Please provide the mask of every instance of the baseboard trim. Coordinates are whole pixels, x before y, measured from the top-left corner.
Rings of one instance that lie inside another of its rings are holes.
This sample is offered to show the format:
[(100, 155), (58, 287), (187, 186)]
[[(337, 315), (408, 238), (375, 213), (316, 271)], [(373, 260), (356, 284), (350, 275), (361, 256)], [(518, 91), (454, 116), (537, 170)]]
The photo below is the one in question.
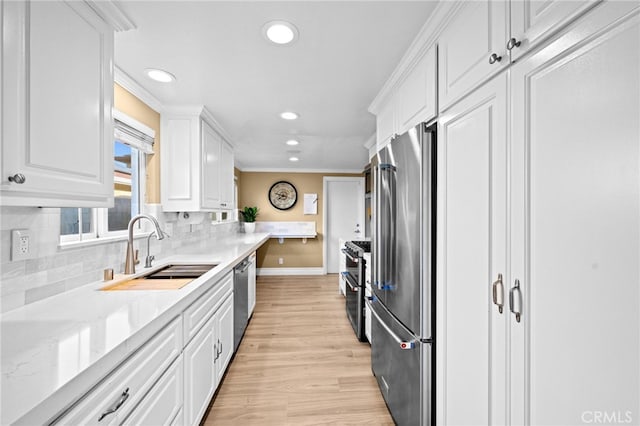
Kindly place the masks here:
[(256, 273), (259, 276), (266, 276), (289, 275), (326, 275), (322, 267), (304, 267), (302, 268), (257, 268)]

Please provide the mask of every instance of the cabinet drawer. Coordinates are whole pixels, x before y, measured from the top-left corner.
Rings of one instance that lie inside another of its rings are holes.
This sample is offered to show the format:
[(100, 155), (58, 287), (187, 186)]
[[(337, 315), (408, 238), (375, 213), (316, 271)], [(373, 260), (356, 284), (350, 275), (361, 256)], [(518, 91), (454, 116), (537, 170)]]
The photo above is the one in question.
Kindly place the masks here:
[(126, 420), (123, 424), (127, 425), (142, 426), (147, 425), (151, 426), (172, 425), (182, 409), (183, 401), (183, 358), (181, 355), (158, 381), (140, 404)]
[(230, 271), (227, 275), (212, 285), (212, 288), (185, 310), (183, 314), (184, 334), (184, 347), (196, 335), (199, 330), (221, 304), (226, 297), (233, 291), (233, 275)]
[[(160, 332), (146, 343), (128, 359), (81, 399), (78, 404), (55, 422), (57, 424), (80, 425), (107, 425), (120, 423), (144, 397), (167, 368), (178, 356), (182, 349), (182, 326), (180, 316), (171, 322)], [(115, 408), (118, 404), (119, 408), (112, 413), (106, 415), (100, 420), (101, 415), (111, 408)]]

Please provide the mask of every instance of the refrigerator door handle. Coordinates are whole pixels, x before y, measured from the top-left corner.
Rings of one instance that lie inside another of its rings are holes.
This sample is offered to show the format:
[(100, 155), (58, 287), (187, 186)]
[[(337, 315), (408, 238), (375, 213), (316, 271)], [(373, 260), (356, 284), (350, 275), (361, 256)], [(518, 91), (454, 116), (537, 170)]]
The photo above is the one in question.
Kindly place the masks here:
[[(395, 245), (396, 203), (396, 167), (391, 164), (381, 164), (378, 166), (379, 174), (379, 186), (381, 194), (384, 180), (386, 183), (386, 197), (384, 198), (379, 193), (377, 204), (379, 215), (377, 219), (377, 225), (379, 230), (377, 247), (379, 254), (378, 280), (377, 284), (378, 290), (390, 290), (394, 288), (394, 284), (393, 279), (395, 275), (395, 257), (394, 253)], [(384, 218), (382, 213), (383, 207), (384, 202), (385, 213)], [(383, 180), (383, 172), (387, 177)]]
[(391, 329), (381, 318), (372, 305), (371, 301), (367, 298), (365, 301), (371, 312), (376, 319), (392, 338), (393, 340), (397, 342), (402, 350), (409, 350), (414, 348), (417, 341), (416, 339), (408, 340), (403, 340), (396, 334)]

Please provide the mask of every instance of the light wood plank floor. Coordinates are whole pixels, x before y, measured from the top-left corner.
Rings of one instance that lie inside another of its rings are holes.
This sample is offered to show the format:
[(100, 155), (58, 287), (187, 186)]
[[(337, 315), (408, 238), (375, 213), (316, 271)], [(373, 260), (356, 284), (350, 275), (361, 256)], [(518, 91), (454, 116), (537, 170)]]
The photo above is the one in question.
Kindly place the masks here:
[(285, 277), (258, 277), (256, 308), (242, 342), (217, 395), (205, 418), (204, 425), (345, 425), (349, 424), (394, 425), (371, 372), (369, 344), (358, 342), (345, 314), (344, 298), (337, 294), (337, 274), (325, 276)]

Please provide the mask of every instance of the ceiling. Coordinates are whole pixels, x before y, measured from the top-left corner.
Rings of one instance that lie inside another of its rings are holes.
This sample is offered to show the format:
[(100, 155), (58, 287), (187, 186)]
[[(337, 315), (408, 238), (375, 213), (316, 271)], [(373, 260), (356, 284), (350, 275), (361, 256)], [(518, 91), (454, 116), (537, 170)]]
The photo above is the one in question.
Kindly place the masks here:
[[(229, 136), (234, 147), (236, 166), (243, 170), (273, 170), (360, 171), (368, 161), (368, 153), (364, 145), (375, 132), (375, 118), (366, 109), (396, 66), (435, 6), (434, 1), (294, 1), (282, 2), (260, 1), (123, 1), (118, 4), (137, 29), (115, 33), (115, 64), (165, 106), (203, 105), (210, 111)], [(281, 46), (268, 42), (262, 35), (263, 24), (274, 20), (283, 20), (293, 23), (299, 31), (299, 39), (290, 45)], [(159, 83), (147, 79), (144, 68), (159, 68), (171, 72), (178, 79), (172, 83)], [(285, 110), (296, 111), (301, 117), (294, 121), (283, 120), (278, 115)], [(300, 140), (298, 147), (286, 146), (285, 141), (292, 138)], [(296, 164), (289, 161), (290, 156), (298, 157)]]

